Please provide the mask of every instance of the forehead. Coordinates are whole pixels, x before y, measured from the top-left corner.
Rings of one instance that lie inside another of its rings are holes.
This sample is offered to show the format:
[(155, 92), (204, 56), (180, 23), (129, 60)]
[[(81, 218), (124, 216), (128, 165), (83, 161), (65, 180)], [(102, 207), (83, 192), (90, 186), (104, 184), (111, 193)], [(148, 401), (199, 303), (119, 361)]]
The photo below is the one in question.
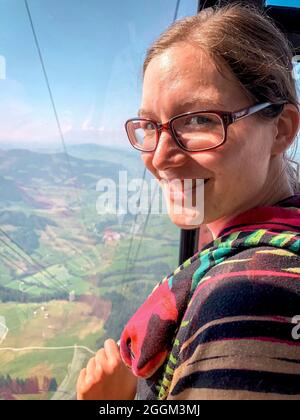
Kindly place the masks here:
[(143, 87), (142, 109), (150, 110), (156, 113), (161, 109), (166, 109), (186, 101), (192, 97), (199, 97), (199, 101), (203, 100), (203, 106), (206, 103), (221, 103), (225, 106), (229, 106), (232, 99), (238, 95), (244, 96), (242, 90), (234, 76), (229, 70), (225, 64), (217, 66), (213, 59), (206, 53), (202, 50), (190, 44), (178, 44), (178, 45), (168, 49), (151, 60), (145, 72)]
[(145, 74), (145, 81), (154, 77), (156, 78), (158, 83), (168, 82), (170, 84), (174, 83), (175, 84), (181, 79), (195, 78), (196, 76), (198, 82), (207, 83), (212, 78), (216, 77), (217, 70), (214, 61), (202, 50), (190, 44), (185, 44), (181, 43), (166, 50), (155, 57), (150, 61)]

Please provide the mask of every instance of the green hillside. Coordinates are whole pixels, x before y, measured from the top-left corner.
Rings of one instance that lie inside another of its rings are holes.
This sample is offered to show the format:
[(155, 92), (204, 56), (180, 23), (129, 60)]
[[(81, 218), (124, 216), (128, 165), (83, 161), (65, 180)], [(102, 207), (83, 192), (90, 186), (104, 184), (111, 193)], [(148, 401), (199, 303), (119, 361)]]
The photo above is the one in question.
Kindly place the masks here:
[(118, 338), (126, 322), (151, 291), (153, 286), (176, 267), (178, 251), (178, 231), (169, 221), (167, 216), (155, 215), (149, 218), (147, 227), (144, 232), (145, 216), (124, 215), (120, 217), (112, 212), (99, 214), (96, 205), (99, 194), (96, 190), (97, 181), (108, 177), (118, 184), (118, 171), (127, 171), (128, 179), (143, 175), (139, 155), (93, 145), (72, 146), (70, 157), (60, 153), (38, 153), (20, 149), (1, 151), (0, 176), (0, 354), (1, 363), (0, 399), (24, 399), (27, 391), (29, 399), (52, 398), (67, 399), (73, 397), (76, 376), (86, 361), (103, 343), (106, 337)]

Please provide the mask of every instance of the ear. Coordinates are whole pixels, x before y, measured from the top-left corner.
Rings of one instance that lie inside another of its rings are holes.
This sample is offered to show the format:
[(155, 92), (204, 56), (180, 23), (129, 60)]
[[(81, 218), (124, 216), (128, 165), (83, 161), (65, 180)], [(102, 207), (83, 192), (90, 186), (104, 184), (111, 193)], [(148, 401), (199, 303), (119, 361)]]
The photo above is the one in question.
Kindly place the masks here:
[(276, 128), (275, 126), (276, 136), (273, 143), (272, 150), (272, 154), (275, 155), (282, 153), (289, 148), (295, 139), (300, 128), (300, 113), (296, 106), (292, 104), (286, 104), (283, 110), (280, 115), (275, 119)]

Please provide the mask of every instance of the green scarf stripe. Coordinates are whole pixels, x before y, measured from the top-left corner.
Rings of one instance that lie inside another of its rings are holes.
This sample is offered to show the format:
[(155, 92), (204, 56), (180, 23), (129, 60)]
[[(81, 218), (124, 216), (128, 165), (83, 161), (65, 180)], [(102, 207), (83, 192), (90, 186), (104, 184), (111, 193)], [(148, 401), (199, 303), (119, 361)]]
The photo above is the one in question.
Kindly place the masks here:
[(295, 252), (299, 252), (300, 250), (300, 239), (299, 239), (294, 242), (295, 243), (290, 244), (288, 248), (293, 251)]
[(225, 240), (221, 238), (223, 237), (219, 238), (216, 238), (213, 242), (214, 246), (220, 246), (224, 241)]
[(248, 236), (244, 243), (247, 246), (255, 246), (259, 244), (262, 238), (265, 234), (268, 231), (265, 229), (258, 229), (258, 230), (253, 232), (253, 233)]
[(209, 269), (219, 263), (223, 262), (226, 258), (232, 251), (232, 245), (234, 241), (238, 239), (238, 237), (241, 232), (240, 231), (230, 234), (225, 242), (220, 243), (220, 246), (215, 249), (211, 248), (207, 249), (205, 253), (200, 253), (200, 264), (198, 268), (194, 273), (192, 279), (191, 292), (194, 292), (196, 288), (201, 281), (201, 280)]
[(180, 272), (182, 268), (181, 267), (180, 265), (173, 273), (175, 275), (179, 272)]
[(287, 231), (277, 235), (270, 240), (270, 245), (272, 245), (278, 247), (282, 247), (286, 245), (290, 240), (294, 239), (297, 235), (290, 233), (292, 232)]
[(184, 268), (188, 267), (191, 263), (191, 258), (190, 258), (187, 260), (182, 264)]
[(158, 400), (165, 400), (167, 398), (168, 394), (168, 390), (166, 390), (162, 387), (164, 386), (161, 386), (158, 397)]
[(232, 244), (234, 241), (238, 239), (238, 238), (241, 233), (241, 231), (237, 231), (232, 233), (221, 242), (220, 241), (219, 243), (217, 238), (214, 242), (214, 245), (218, 247), (218, 248), (223, 247), (233, 246), (232, 245)]
[(177, 359), (173, 356), (172, 352), (169, 357), (169, 361), (175, 366), (177, 362)]
[(211, 247), (204, 249), (203, 251), (199, 252), (198, 257), (199, 259), (204, 255), (208, 254), (210, 252), (211, 248)]
[[(159, 389), (158, 398), (160, 400), (162, 400), (166, 398), (169, 392), (169, 391), (173, 377), (174, 371), (177, 364), (177, 359), (174, 355), (172, 350), (170, 353), (164, 370), (162, 382)], [(174, 342), (174, 347), (178, 348), (180, 345), (180, 341), (176, 338)]]
[(168, 379), (164, 376), (163, 380), (160, 387), (158, 397), (159, 400), (165, 400), (168, 395), (171, 384), (172, 378), (170, 379)]
[(194, 256), (191, 257), (185, 261), (178, 267), (176, 269), (173, 273), (173, 275), (177, 274), (178, 273), (189, 266), (190, 266), (193, 260)]
[(192, 280), (191, 291), (194, 291), (199, 281), (201, 275), (201, 278), (205, 272), (212, 266), (212, 262), (210, 260), (212, 256), (211, 254), (207, 253), (206, 254), (201, 256), (200, 259), (200, 264), (199, 266), (194, 273), (192, 277)]
[(172, 375), (173, 375), (174, 371), (173, 367), (172, 369), (168, 364), (166, 368), (166, 373)]

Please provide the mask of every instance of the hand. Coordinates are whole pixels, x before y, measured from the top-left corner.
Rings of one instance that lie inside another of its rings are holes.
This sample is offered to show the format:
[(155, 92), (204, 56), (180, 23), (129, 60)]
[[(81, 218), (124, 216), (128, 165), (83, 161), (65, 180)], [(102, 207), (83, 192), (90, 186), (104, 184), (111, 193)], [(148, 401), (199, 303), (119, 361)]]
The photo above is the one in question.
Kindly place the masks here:
[(137, 378), (133, 375), (131, 371), (123, 362), (121, 358), (119, 349), (116, 343), (113, 339), (109, 339), (104, 342), (104, 347), (99, 350), (94, 357), (89, 360), (87, 367), (81, 370), (77, 383), (77, 400), (133, 400), (135, 396), (136, 390)]

